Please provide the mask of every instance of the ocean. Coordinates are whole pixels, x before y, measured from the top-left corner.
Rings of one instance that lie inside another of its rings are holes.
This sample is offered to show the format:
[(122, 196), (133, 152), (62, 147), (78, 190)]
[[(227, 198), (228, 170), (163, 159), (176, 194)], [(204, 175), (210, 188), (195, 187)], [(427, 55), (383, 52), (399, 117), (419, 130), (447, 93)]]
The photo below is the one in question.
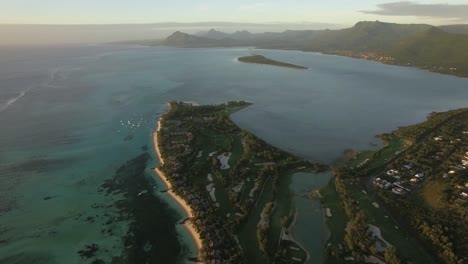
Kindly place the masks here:
[[(151, 141), (158, 117), (167, 109), (166, 103), (172, 100), (189, 101), (205, 104), (239, 100), (252, 101), (254, 105), (233, 115), (232, 119), (241, 127), (280, 148), (308, 159), (331, 163), (347, 149), (372, 149), (381, 145), (375, 135), (424, 120), (430, 112), (468, 107), (468, 79), (437, 74), (412, 68), (385, 65), (374, 62), (336, 56), (294, 51), (256, 50), (240, 48), (181, 49), (165, 47), (149, 47), (94, 45), (90, 46), (71, 46), (0, 48), (0, 263), (139, 263), (138, 255), (156, 259), (160, 263), (181, 263), (197, 253), (188, 233), (177, 222), (185, 216), (175, 203), (160, 193), (164, 187), (150, 169), (158, 164)], [(311, 204), (296, 198), (298, 213), (296, 230), (311, 255), (320, 255), (326, 233), (319, 204)], [(235, 59), (252, 53), (260, 54), (273, 59), (306, 66), (308, 71), (239, 63)], [(317, 187), (326, 183), (324, 176), (316, 178), (293, 177), (292, 191), (302, 192), (297, 186)], [(143, 218), (146, 233), (132, 223)], [(154, 195), (137, 196), (141, 190), (153, 190)], [(307, 225), (313, 222), (313, 232)]]

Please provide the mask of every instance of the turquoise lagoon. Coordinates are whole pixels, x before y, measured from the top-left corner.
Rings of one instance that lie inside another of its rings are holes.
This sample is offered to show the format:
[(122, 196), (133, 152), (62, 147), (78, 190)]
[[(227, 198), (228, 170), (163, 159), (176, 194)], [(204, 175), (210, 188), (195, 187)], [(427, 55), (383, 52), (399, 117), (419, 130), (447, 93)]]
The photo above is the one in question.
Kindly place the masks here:
[[(180, 49), (161, 47), (103, 46), (90, 46), (1, 48), (0, 56), (0, 263), (87, 263), (98, 259), (107, 262), (122, 256), (125, 248), (123, 237), (128, 233), (132, 218), (123, 216), (117, 202), (123, 199), (123, 193), (103, 191), (101, 185), (119, 173), (132, 172), (132, 160), (145, 152), (151, 156), (135, 174), (145, 178), (154, 190), (154, 202), (158, 215), (153, 216), (156, 234), (150, 245), (161, 263), (181, 262), (197, 253), (189, 235), (176, 222), (183, 217), (182, 210), (158, 191), (164, 187), (150, 171), (158, 163), (154, 156), (151, 139), (156, 120), (171, 100), (194, 101), (202, 104), (217, 103), (233, 100), (245, 100), (253, 102), (252, 106), (233, 115), (232, 119), (241, 127), (250, 131), (273, 145), (308, 159), (331, 163), (347, 149), (368, 149), (379, 143), (375, 135), (423, 120), (431, 112), (466, 107), (468, 100), (468, 80), (419, 70), (342, 57), (294, 51), (254, 50), (259, 54), (278, 60), (305, 66), (310, 69), (301, 71), (286, 68), (238, 63), (235, 58), (253, 53), (249, 48), (229, 49)], [(299, 197), (305, 187), (318, 188), (326, 183), (328, 175), (294, 175), (291, 187), (296, 196), (295, 205), (298, 212), (296, 235), (312, 257), (311, 261), (321, 261), (326, 230), (319, 204)], [(100, 248), (91, 259), (84, 259), (77, 253), (93, 243)]]

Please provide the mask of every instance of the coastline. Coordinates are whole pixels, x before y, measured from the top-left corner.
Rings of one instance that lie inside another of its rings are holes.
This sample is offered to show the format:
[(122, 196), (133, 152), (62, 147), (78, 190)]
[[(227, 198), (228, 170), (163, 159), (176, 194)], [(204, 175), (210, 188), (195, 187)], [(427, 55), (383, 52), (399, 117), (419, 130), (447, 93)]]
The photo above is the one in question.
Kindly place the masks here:
[[(155, 167), (154, 171), (166, 185), (168, 189), (167, 194), (180, 205), (185, 212), (188, 218), (193, 218), (193, 211), (189, 205), (178, 195), (172, 190), (172, 186), (167, 177), (162, 171)], [(200, 234), (196, 230), (193, 224), (190, 219), (183, 224), (192, 237), (200, 254), (202, 247), (202, 240)], [(161, 164), (164, 164), (164, 161), (161, 155), (158, 143), (158, 133), (161, 128), (161, 118), (158, 121), (158, 126), (156, 131), (153, 135), (153, 141), (155, 149)]]
[(153, 133), (153, 141), (154, 147), (156, 151), (156, 153), (161, 164), (164, 164), (164, 161), (161, 155), (158, 142), (158, 138), (157, 136), (161, 128), (161, 119), (158, 119), (157, 125), (157, 129), (155, 133)]
[(309, 253), (302, 244), (295, 239), (293, 234), (293, 230), (295, 230), (295, 226), (297, 218), (298, 213), (297, 210), (294, 214), (294, 216), (293, 220), (289, 226), (288, 228), (288, 232), (290, 237), (290, 241), (292, 241), (298, 245), (306, 254), (306, 260), (304, 260), (304, 264), (308, 262), (310, 258), (310, 254)]

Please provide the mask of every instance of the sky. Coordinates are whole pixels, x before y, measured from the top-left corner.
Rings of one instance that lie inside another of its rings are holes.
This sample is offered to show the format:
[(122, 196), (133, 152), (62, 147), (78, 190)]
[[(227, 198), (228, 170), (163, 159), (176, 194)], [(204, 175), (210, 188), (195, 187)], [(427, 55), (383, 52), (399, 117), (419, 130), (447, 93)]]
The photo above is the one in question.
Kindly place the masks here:
[(436, 25), (462, 23), (468, 23), (468, 0), (432, 0), (410, 1), (368, 0), (264, 0), (256, 1), (238, 0), (234, 1), (218, 0), (91, 0), (0, 0), (0, 24), (104, 24), (178, 22), (222, 21), (239, 22), (262, 23), (327, 23), (345, 26), (350, 26), (361, 20), (377, 20), (389, 22), (408, 23), (424, 23)]
[(459, 24), (468, 24), (468, 0), (417, 0), (413, 1), (377, 0), (240, 0), (233, 1), (219, 0), (0, 0), (0, 46), (23, 45), (38, 45), (88, 43), (104, 43), (117, 41), (151, 39), (162, 39), (176, 31), (182, 31), (191, 34), (213, 28), (229, 33), (238, 30), (247, 30), (254, 33), (265, 32), (277, 32), (288, 30), (336, 29), (350, 27), (361, 20), (401, 23), (420, 23), (436, 25)]

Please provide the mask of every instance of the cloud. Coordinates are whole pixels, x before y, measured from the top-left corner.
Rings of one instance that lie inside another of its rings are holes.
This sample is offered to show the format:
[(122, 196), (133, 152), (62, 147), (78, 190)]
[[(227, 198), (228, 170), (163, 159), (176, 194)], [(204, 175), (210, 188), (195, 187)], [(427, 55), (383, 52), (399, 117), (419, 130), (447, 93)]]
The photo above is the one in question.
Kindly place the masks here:
[(242, 5), (238, 8), (243, 11), (254, 11), (261, 12), (266, 11), (264, 10), (272, 5), (264, 2), (259, 2), (261, 3), (255, 3), (243, 5)]
[(381, 15), (388, 16), (411, 16), (423, 18), (438, 18), (443, 19), (464, 20), (468, 20), (468, 4), (457, 4), (459, 5), (441, 3), (435, 4), (421, 4), (417, 2), (405, 1), (399, 2), (394, 2), (379, 4), (376, 6), (380, 9), (376, 10), (365, 10), (360, 12), (367, 14)]

